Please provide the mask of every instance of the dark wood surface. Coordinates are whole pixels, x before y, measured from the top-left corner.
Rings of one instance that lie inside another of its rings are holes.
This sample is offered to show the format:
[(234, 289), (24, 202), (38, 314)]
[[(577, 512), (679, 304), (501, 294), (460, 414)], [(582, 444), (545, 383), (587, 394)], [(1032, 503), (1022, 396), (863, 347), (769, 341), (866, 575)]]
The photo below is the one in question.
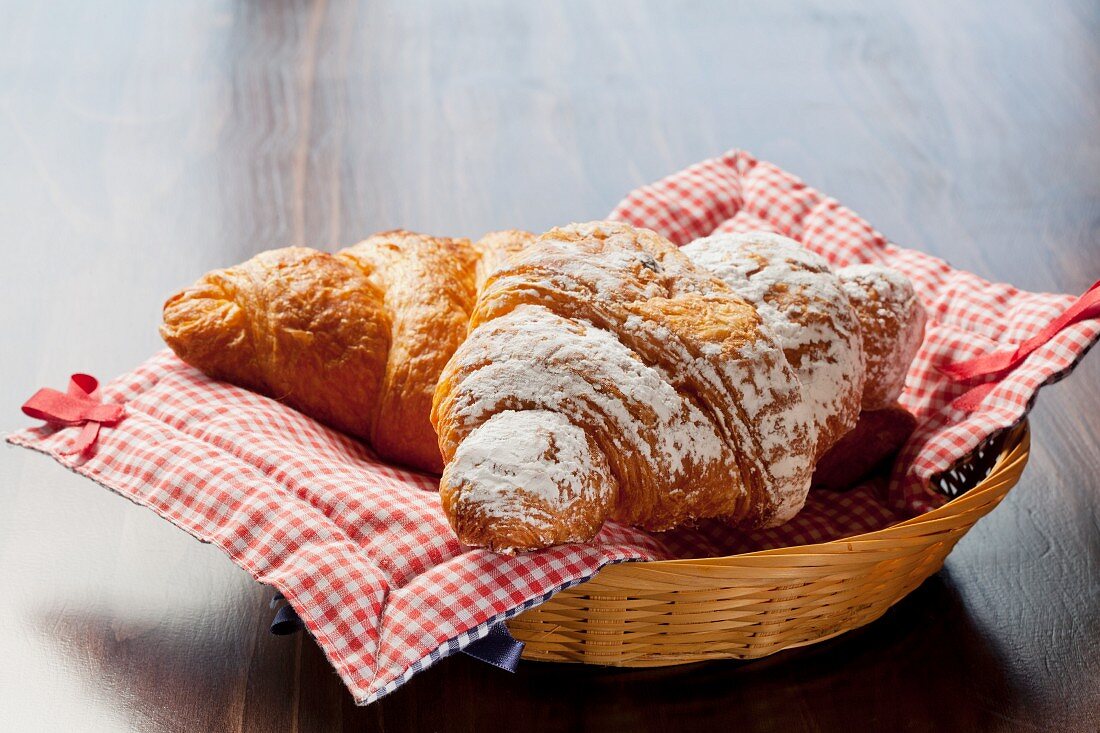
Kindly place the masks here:
[[(174, 1), (5, 2), (0, 5), (1, 423), (23, 425), (17, 406), (39, 385), (62, 386), (73, 370), (113, 377), (161, 346), (155, 330), (163, 297), (207, 270), (289, 242), (330, 248), (396, 225), (453, 236), (512, 226), (532, 229), (605, 215), (627, 190), (729, 147), (744, 147), (797, 173), (859, 211), (897, 242), (945, 257), (957, 266), (1029, 289), (1082, 292), (1100, 273), (1100, 7), (1089, 2), (911, 3), (889, 11), (863, 3), (514, 3)], [(0, 730), (674, 730), (1098, 730), (1100, 719), (1100, 358), (1094, 353), (1071, 379), (1044, 391), (1034, 415), (1031, 466), (1003, 504), (962, 540), (942, 571), (873, 625), (828, 643), (750, 664), (712, 663), (649, 672), (526, 663), (512, 676), (460, 657), (444, 661), (377, 705), (357, 709), (311, 639), (269, 636), (268, 592), (219, 554), (145, 511), (29, 451), (0, 450)]]

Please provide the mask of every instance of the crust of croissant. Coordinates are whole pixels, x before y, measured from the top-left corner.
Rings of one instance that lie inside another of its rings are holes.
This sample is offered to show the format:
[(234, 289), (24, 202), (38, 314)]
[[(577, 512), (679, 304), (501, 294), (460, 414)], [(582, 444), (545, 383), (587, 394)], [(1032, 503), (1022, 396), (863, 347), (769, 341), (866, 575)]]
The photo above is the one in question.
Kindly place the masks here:
[[(652, 490), (637, 493), (652, 498), (641, 502), (636, 495), (623, 495), (610, 518), (652, 530), (666, 530), (696, 518), (719, 517), (748, 526), (768, 525), (777, 510), (768, 500), (761, 463), (751, 458), (762, 450), (752, 431), (743, 427), (750, 422), (733, 395), (743, 386), (731, 382), (727, 374), (717, 369), (708, 374), (682, 365), (703, 358), (701, 344), (720, 344), (722, 359), (739, 360), (738, 348), (761, 341), (759, 318), (752, 306), (731, 294), (684, 294), (676, 299), (661, 298), (618, 304), (571, 298), (567, 293), (532, 285), (494, 293), (499, 297), (491, 311), (494, 319), (527, 304), (539, 304), (564, 317), (588, 322), (598, 328), (617, 332), (618, 339), (649, 365), (659, 369), (681, 397), (692, 402), (714, 422), (728, 450), (736, 457), (733, 483), (727, 475), (698, 477), (672, 502), (667, 502), (655, 479), (641, 480), (647, 468), (619, 464), (612, 458), (620, 483), (651, 486)], [(634, 330), (620, 329), (626, 319), (640, 315)], [(785, 407), (799, 397), (793, 392), (782, 399)], [(773, 363), (781, 362), (781, 352), (773, 346)], [(614, 453), (616, 448), (604, 445), (602, 450)], [(439, 393), (448, 391), (441, 382)]]
[(502, 230), (488, 233), (473, 244), (478, 256), (475, 273), (476, 292), (481, 292), (490, 276), (506, 266), (521, 254), (523, 250), (535, 241), (536, 236), (530, 232), (519, 230)]
[(379, 454), (396, 461), (439, 474), (443, 467), (436, 436), (430, 421), (432, 399), (439, 373), (464, 337), (471, 307), (475, 298), (475, 269), (477, 254), (469, 241), (430, 237), (400, 230), (377, 234), (337, 254), (342, 258), (357, 265), (382, 294), (391, 323), (390, 341), (370, 442)]
[[(652, 451), (660, 442), (661, 423), (656, 412), (614, 383), (601, 379), (598, 362), (587, 360), (583, 348), (566, 347), (549, 350), (498, 354), (496, 360), (464, 359), (451, 362), (457, 366), (453, 373), (449, 366), (440, 382), (440, 389), (446, 391), (451, 383), (477, 380), (479, 370), (497, 368), (506, 360), (513, 360), (515, 374), (534, 373), (541, 369), (570, 374), (573, 386), (618, 404), (629, 406), (633, 430), (639, 434), (649, 452), (632, 443), (623, 441), (618, 430), (600, 429), (612, 418), (583, 396), (566, 402), (538, 401), (532, 396), (502, 392), (489, 412), (491, 416), (510, 410), (526, 416), (553, 408), (559, 409), (597, 445), (596, 455), (603, 456), (619, 484), (629, 486), (631, 490), (619, 493), (619, 502), (614, 512), (624, 520), (654, 529), (664, 529), (679, 523), (690, 515), (697, 498), (710, 499), (717, 495), (711, 490), (720, 478), (713, 465), (688, 463), (683, 472), (685, 487), (671, 487), (662, 481), (658, 463), (652, 459)], [(490, 341), (506, 341), (515, 330), (535, 325), (529, 309), (542, 306), (525, 306), (484, 326), (471, 337), (470, 351)], [(444, 452), (453, 456), (461, 451), (470, 435), (480, 427), (479, 423), (462, 421), (462, 407), (443, 401), (441, 411), (459, 418), (438, 422)], [(590, 326), (553, 315), (554, 327), (558, 334), (592, 332)], [(462, 538), (471, 544), (492, 545), (500, 539), (490, 535), (478, 538), (466, 535)], [(604, 509), (598, 517), (587, 517), (585, 524), (595, 530), (607, 515)], [(666, 502), (668, 489), (680, 488), (684, 496), (677, 502)], [(538, 520), (536, 506), (529, 506), (528, 521), (534, 529)], [(442, 485), (445, 497), (450, 488), (446, 479)], [(456, 516), (456, 527), (464, 523), (465, 519)], [(626, 426), (615, 422), (616, 427), (625, 432)], [(738, 494), (732, 490), (727, 493), (731, 499)]]
[(837, 274), (860, 322), (867, 365), (867, 375), (862, 395), (862, 410), (877, 411), (892, 406), (904, 388), (906, 374), (923, 340), (927, 316), (909, 279), (895, 270), (876, 265), (853, 265), (838, 270)]
[[(688, 294), (675, 299), (658, 298), (626, 305), (629, 310), (660, 326), (648, 343), (634, 337), (628, 339), (633, 349), (656, 349), (662, 342), (667, 354), (670, 342), (680, 344), (689, 360), (697, 364), (713, 357), (726, 364), (746, 361), (741, 352), (746, 348), (753, 349), (755, 361), (782, 372), (792, 388), (785, 392), (774, 392), (765, 412), (780, 413), (800, 403), (802, 398), (796, 379), (777, 344), (771, 343), (762, 330), (759, 315), (751, 305), (733, 294), (707, 295)], [(722, 517), (728, 522), (745, 527), (759, 527), (788, 519), (789, 515), (777, 516), (783, 511), (768, 488), (777, 478), (768, 475), (769, 467), (784, 456), (770, 455), (761, 440), (761, 414), (748, 415), (741, 397), (749, 384), (734, 378), (728, 370), (719, 372), (720, 385), (710, 384), (682, 368), (683, 361), (676, 360), (667, 366), (670, 377), (683, 397), (695, 401), (721, 430), (734, 460), (733, 467), (743, 491), (734, 494), (719, 487), (695, 506), (686, 507), (689, 517), (679, 517), (659, 529), (666, 529), (696, 518)], [(807, 426), (790, 430), (780, 451), (805, 457), (803, 471), (792, 483), (804, 485), (811, 469), (809, 461), (815, 437)], [(758, 393), (777, 389), (779, 385), (756, 379), (750, 370), (751, 389)], [(615, 515), (615, 519), (634, 521), (628, 516)]]
[(340, 258), (305, 248), (292, 247), (264, 252), (240, 265), (208, 273), (192, 286), (171, 297), (165, 304), (160, 334), (180, 358), (212, 376), (270, 395), (332, 426), (356, 436), (369, 437), (373, 426), (373, 411), (363, 408), (377, 403), (389, 339), (389, 319), (382, 305), (382, 294), (363, 272)]

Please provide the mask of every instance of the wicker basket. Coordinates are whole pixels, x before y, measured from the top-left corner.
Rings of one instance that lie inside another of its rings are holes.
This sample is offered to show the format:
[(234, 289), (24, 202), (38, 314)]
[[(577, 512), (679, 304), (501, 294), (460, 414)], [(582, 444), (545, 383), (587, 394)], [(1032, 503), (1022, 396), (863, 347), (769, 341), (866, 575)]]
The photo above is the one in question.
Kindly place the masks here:
[(1028, 459), (1030, 439), (1026, 421), (991, 440), (941, 480), (943, 491), (957, 497), (938, 509), (881, 530), (826, 543), (790, 547), (719, 558), (627, 563), (606, 567), (592, 579), (559, 594), (508, 622), (512, 635), (526, 643), (523, 658), (631, 667), (652, 667), (726, 658), (750, 659), (821, 641), (870, 623), (940, 569), (948, 553), (977, 520), (993, 509), (1017, 482)]

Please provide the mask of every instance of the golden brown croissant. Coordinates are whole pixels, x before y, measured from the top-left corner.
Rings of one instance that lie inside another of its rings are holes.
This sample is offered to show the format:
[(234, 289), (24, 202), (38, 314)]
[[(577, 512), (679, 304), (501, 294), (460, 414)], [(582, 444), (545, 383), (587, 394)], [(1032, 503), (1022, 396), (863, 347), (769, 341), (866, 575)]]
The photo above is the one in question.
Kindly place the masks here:
[(170, 347), (185, 361), (212, 376), (270, 395), (328, 424), (369, 441), (381, 457), (437, 473), (443, 468), (436, 437), (430, 422), (431, 400), (440, 371), (465, 334), (479, 271), (499, 265), (531, 238), (525, 232), (497, 232), (477, 244), (396, 231), (376, 235), (335, 255), (302, 248), (287, 248), (263, 253), (240, 265), (206, 274), (197, 284), (171, 297), (165, 305), (161, 334)]
[(752, 306), (658, 235), (617, 223), (597, 222), (550, 230), (487, 280), (473, 311), (468, 339), (459, 346), (440, 379), (432, 412), (446, 466), (440, 488), (443, 507), (462, 542), (506, 552), (590, 539), (607, 517), (659, 531), (699, 518), (724, 517), (741, 526), (773, 525), (787, 520), (802, 507), (809, 485), (816, 434), (794, 370)]
[(179, 357), (210, 375), (277, 398), (329, 424), (354, 435), (369, 437), (375, 426), (373, 406), (379, 402), (390, 339), (390, 317), (383, 304), (383, 293), (357, 265), (347, 259), (305, 248), (293, 247), (264, 252), (240, 265), (209, 273), (194, 285), (169, 298), (164, 307), (161, 336)]
[(478, 259), (475, 276), (476, 289), (479, 293), (483, 288), (489, 276), (506, 265), (536, 239), (535, 235), (526, 231), (516, 230), (505, 230), (486, 234), (473, 245), (477, 251)]
[[(364, 410), (374, 409), (374, 424), (368, 440), (380, 456), (434, 473), (443, 467), (436, 438), (429, 419), (435, 385), (442, 368), (464, 336), (470, 308), (475, 298), (474, 279), (477, 254), (468, 241), (429, 237), (402, 231), (377, 234), (337, 254), (361, 267), (384, 297), (382, 302), (390, 324), (389, 348), (377, 403), (363, 405)], [(329, 388), (337, 390), (342, 387), (335, 383)]]

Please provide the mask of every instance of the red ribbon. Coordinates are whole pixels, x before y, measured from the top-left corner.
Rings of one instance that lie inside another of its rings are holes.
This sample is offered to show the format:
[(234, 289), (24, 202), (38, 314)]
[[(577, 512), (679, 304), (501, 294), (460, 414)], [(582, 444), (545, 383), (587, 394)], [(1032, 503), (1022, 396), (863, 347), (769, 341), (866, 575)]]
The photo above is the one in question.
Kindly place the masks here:
[[(1036, 335), (1014, 348), (993, 352), (967, 360), (939, 365), (939, 370), (955, 381), (965, 381), (984, 376), (1005, 374), (1016, 368), (1029, 355), (1066, 328), (1082, 320), (1100, 317), (1100, 280), (1098, 280), (1060, 316), (1052, 321)], [(954, 407), (967, 411), (974, 411), (998, 383), (1000, 379), (973, 387), (952, 403)]]
[(98, 382), (94, 377), (84, 374), (73, 374), (66, 393), (48, 388), (41, 389), (23, 404), (22, 411), (28, 416), (56, 426), (84, 426), (73, 447), (73, 452), (87, 453), (97, 440), (102, 425), (112, 426), (124, 417), (124, 409), (120, 404), (100, 403), (98, 393)]

